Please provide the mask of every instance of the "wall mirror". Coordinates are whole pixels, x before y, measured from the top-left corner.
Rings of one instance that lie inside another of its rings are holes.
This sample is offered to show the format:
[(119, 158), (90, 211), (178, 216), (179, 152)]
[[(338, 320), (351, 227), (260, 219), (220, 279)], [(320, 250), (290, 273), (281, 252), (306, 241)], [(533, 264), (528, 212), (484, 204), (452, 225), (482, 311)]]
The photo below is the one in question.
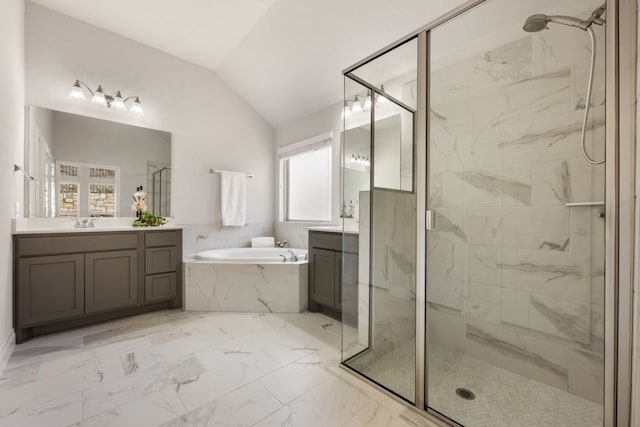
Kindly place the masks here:
[(73, 114), (29, 105), (25, 150), (25, 203), (25, 217), (133, 217), (131, 194), (141, 185), (147, 194), (147, 209), (156, 215), (171, 216), (171, 134), (167, 132)]

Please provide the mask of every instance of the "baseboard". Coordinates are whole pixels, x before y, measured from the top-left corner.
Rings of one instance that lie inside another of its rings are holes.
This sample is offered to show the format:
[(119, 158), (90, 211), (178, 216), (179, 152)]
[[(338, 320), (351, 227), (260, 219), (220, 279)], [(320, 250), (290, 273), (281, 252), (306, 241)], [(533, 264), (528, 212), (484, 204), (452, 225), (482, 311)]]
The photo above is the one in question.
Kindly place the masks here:
[(15, 333), (13, 328), (5, 341), (1, 343), (0, 348), (0, 374), (1, 376), (6, 366), (9, 359), (15, 348)]

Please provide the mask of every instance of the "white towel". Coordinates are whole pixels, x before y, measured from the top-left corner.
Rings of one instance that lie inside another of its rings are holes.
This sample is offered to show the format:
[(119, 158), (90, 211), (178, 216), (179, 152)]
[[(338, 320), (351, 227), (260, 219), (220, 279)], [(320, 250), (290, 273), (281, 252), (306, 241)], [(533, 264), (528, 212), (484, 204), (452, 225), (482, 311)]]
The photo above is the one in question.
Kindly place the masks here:
[(222, 226), (244, 226), (246, 217), (246, 173), (222, 171), (221, 174), (221, 204)]
[(273, 237), (257, 237), (251, 239), (251, 247), (256, 248), (271, 248), (275, 247), (275, 238)]

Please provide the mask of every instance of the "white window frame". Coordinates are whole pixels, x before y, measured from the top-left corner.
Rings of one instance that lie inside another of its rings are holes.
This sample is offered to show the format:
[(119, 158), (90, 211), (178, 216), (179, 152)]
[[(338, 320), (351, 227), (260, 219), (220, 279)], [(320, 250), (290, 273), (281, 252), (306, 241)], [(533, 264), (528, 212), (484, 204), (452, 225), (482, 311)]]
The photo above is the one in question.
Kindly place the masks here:
[[(327, 132), (308, 139), (279, 148), (276, 161), (277, 165), (279, 184), (279, 222), (304, 223), (330, 223), (332, 219), (332, 203), (333, 181), (333, 173), (332, 169), (333, 161), (333, 132)], [(328, 149), (328, 183), (329, 189), (327, 197), (327, 205), (326, 220), (314, 220), (289, 218), (289, 196), (287, 191), (290, 177), (289, 175), (288, 160), (302, 154), (321, 149)]]
[[(116, 166), (64, 161), (55, 161), (56, 173), (56, 190), (55, 199), (59, 201), (60, 191), (60, 185), (65, 184), (77, 184), (78, 192), (78, 217), (91, 217), (89, 201), (90, 189), (91, 184), (106, 185), (111, 185), (111, 182), (102, 182), (98, 179), (89, 177), (89, 170), (93, 168), (110, 169), (115, 170), (115, 177), (113, 183), (115, 187), (115, 212), (113, 217), (120, 217), (120, 167)], [(78, 176), (74, 177), (60, 175), (60, 165), (68, 165), (78, 167)], [(60, 204), (56, 203), (56, 216), (59, 216), (59, 210)], [(82, 205), (86, 202), (86, 206)]]

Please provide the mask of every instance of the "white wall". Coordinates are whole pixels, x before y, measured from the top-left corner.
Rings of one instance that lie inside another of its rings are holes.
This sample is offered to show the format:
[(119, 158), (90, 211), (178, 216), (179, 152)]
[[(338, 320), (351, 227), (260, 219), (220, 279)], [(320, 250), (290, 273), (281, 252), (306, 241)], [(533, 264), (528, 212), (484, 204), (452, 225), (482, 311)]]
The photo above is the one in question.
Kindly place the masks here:
[[(332, 173), (333, 177), (332, 190), (332, 224), (342, 224), (339, 214), (340, 208), (340, 137), (343, 126), (341, 115), (341, 104), (335, 104), (288, 126), (278, 129), (275, 136), (276, 146), (281, 147), (291, 144), (331, 131), (333, 132), (332, 151), (333, 162)], [(308, 248), (308, 233), (305, 228), (309, 223), (281, 222), (276, 222), (275, 227), (276, 237), (281, 240), (287, 240), (290, 247)], [(277, 214), (279, 207), (279, 203), (276, 199), (274, 209)], [(279, 184), (277, 175), (273, 181), (276, 189)], [(275, 167), (276, 161), (274, 156), (273, 164)]]
[(24, 129), (24, 4), (23, 0), (5, 0), (0, 6), (0, 95), (0, 156), (0, 226), (0, 373), (4, 368), (9, 355), (13, 348), (12, 307), (12, 266), (11, 219), (15, 212), (15, 204), (13, 203), (22, 192), (22, 174), (13, 172), (13, 164), (22, 165), (23, 153)]
[[(253, 234), (272, 234), (274, 193), (274, 132), (271, 126), (213, 72), (141, 44), (31, 3), (26, 4), (26, 104), (38, 106), (164, 130), (172, 133), (173, 188), (172, 210), (177, 222), (190, 226), (185, 233), (185, 254), (204, 247), (209, 248), (245, 244)], [(240, 229), (222, 229), (220, 223), (220, 207), (219, 176), (208, 174), (209, 168), (248, 171), (256, 175), (248, 184), (248, 226)], [(92, 104), (70, 100), (66, 97), (74, 79), (80, 79), (92, 86), (102, 85), (107, 92), (122, 90), (124, 95), (140, 95), (145, 111), (144, 117), (110, 110)]]

